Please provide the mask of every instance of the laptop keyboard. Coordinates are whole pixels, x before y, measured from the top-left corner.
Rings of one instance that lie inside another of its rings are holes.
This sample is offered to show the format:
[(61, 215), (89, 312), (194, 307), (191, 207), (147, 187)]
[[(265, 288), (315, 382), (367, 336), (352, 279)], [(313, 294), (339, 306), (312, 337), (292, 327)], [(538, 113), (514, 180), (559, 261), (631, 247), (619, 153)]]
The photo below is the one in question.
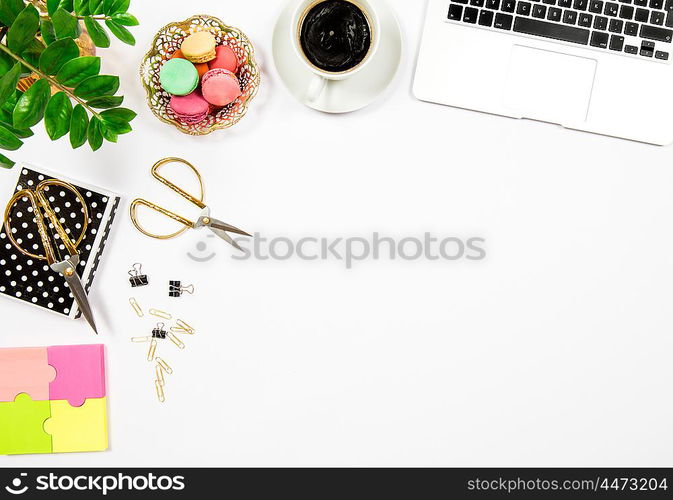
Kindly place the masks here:
[(673, 35), (673, 0), (621, 0), (617, 2), (597, 0), (451, 0), (447, 20), (498, 30), (513, 32), (578, 44), (602, 50), (664, 61), (668, 61)]

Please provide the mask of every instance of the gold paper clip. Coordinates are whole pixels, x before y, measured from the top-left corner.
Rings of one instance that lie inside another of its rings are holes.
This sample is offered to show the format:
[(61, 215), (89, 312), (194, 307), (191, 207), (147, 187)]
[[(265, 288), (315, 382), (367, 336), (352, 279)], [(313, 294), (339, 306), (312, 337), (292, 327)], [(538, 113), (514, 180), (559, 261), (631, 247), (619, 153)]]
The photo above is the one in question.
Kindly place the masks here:
[(144, 337), (133, 337), (131, 338), (131, 342), (136, 343), (143, 343), (148, 342), (150, 341), (152, 337), (151, 336), (148, 336)]
[(173, 373), (173, 369), (161, 358), (160, 357), (156, 357), (155, 359), (158, 365), (162, 366), (161, 367), (166, 373), (171, 374)]
[(164, 402), (165, 400), (165, 396), (164, 392), (163, 385), (159, 380), (155, 380), (155, 385), (158, 398), (159, 402)]
[(142, 317), (145, 315), (144, 314), (140, 306), (136, 300), (136, 299), (132, 297), (132, 298), (129, 299), (129, 302), (138, 317)]
[(167, 319), (168, 320), (172, 318), (171, 314), (160, 310), (154, 309), (153, 308), (149, 310), (149, 314), (163, 319)]
[(192, 334), (195, 333), (195, 329), (182, 320), (181, 319), (177, 319), (176, 323), (179, 327), (183, 329), (191, 332)]
[(179, 319), (176, 322), (176, 326), (170, 328), (170, 330), (177, 333), (193, 335), (195, 334), (195, 329), (187, 324), (183, 320)]
[(177, 337), (171, 332), (168, 332), (167, 335), (170, 340), (178, 347), (181, 349), (185, 349), (185, 344)]
[(186, 330), (180, 327), (175, 326), (170, 328), (170, 331), (176, 333), (182, 334), (186, 334), (193, 335), (195, 331), (191, 330)]
[(147, 360), (151, 362), (154, 358), (157, 346), (157, 342), (156, 338), (152, 338), (150, 342), (150, 346), (148, 352)]
[(165, 385), (165, 381), (162, 367), (158, 364), (156, 366), (156, 370), (157, 380), (162, 386)]

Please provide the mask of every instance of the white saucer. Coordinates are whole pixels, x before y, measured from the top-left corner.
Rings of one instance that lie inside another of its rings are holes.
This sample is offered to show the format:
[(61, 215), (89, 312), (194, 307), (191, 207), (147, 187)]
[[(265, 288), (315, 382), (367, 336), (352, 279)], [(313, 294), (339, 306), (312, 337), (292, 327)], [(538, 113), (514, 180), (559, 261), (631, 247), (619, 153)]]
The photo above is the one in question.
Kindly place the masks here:
[(345, 113), (358, 110), (372, 103), (388, 86), (393, 80), (399, 67), (402, 53), (402, 38), (399, 24), (395, 14), (385, 0), (370, 0), (380, 16), (380, 47), (366, 67), (351, 77), (340, 81), (329, 81), (321, 96), (314, 102), (307, 102), (306, 97), (313, 75), (297, 56), (290, 39), (290, 22), (297, 0), (292, 0), (286, 4), (276, 24), (273, 37), (273, 54), (276, 68), (288, 90), (302, 103), (316, 110), (329, 113)]

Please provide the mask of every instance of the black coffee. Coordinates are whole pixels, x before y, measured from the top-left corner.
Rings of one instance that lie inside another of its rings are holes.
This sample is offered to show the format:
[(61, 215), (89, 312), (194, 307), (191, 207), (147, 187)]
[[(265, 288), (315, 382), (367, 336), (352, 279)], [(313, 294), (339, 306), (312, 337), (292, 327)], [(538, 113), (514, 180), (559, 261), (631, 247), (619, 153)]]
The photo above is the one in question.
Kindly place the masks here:
[(349, 70), (361, 63), (366, 57), (371, 45), (371, 30), (366, 16), (357, 6), (347, 0), (326, 0), (312, 7), (305, 17), (301, 28), (300, 39), (302, 48), (309, 61), (319, 69), (330, 72), (341, 72)]

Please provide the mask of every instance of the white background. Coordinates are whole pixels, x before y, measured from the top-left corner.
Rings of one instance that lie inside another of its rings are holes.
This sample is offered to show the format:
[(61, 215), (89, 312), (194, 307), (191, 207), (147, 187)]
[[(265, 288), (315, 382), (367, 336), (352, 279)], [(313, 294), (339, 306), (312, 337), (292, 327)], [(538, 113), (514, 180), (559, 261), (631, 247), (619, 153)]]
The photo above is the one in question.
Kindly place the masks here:
[[(348, 116), (328, 116), (301, 106), (283, 87), (272, 62), (270, 38), (281, 6), (277, 1), (134, 1), (130, 9), (141, 20), (135, 48), (116, 42), (102, 54), (105, 72), (121, 76), (126, 105), (138, 111), (133, 133), (95, 153), (83, 148), (72, 152), (66, 140), (51, 143), (42, 129), (12, 156), (118, 192), (125, 198), (90, 297), (107, 347), (110, 450), (104, 453), (0, 457), (1, 466), (445, 465), (450, 466), (672, 466), (673, 443), (671, 384), (673, 269), (673, 166), (671, 149), (569, 131), (550, 125), (513, 120), (418, 102), (410, 90), (426, 2), (390, 0), (402, 24), (405, 51), (399, 76), (380, 102)], [(138, 195), (184, 207), (149, 176), (149, 167), (162, 156), (183, 156), (201, 168), (214, 216), (264, 236), (314, 237), (369, 236), (374, 230), (398, 238), (432, 232), (440, 236), (484, 236), (488, 255), (484, 262), (362, 262), (349, 271), (339, 262), (233, 261), (231, 248), (196, 231), (170, 242), (151, 240), (134, 231), (127, 214), (128, 202)], [(147, 107), (137, 67), (160, 26), (198, 13), (213, 14), (250, 35), (264, 69), (262, 90), (244, 120), (232, 130), (197, 138), (185, 136), (155, 119)], [(0, 346), (33, 346), (95, 342), (84, 321), (73, 321), (3, 298)], [(154, 322), (134, 316), (127, 301), (134, 295), (143, 306), (169, 310), (198, 329), (184, 352), (162, 343), (159, 353), (176, 368), (166, 384), (167, 403), (157, 403), (145, 345), (130, 344), (130, 336), (146, 335)], [(139, 260), (152, 280), (150, 288), (131, 290), (126, 270)], [(179, 299), (166, 298), (169, 278), (196, 284), (196, 295)], [(195, 263), (185, 255), (203, 241), (218, 255), (207, 263)]]

